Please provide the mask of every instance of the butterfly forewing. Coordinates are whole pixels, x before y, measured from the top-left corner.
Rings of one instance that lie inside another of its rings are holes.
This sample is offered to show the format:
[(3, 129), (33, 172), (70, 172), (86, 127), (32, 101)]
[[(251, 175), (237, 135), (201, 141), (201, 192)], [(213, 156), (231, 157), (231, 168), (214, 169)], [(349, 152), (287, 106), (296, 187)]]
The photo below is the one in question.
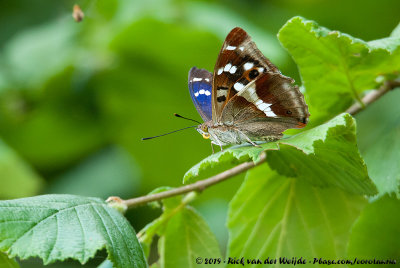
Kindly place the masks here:
[(204, 121), (210, 121), (212, 118), (211, 94), (212, 92), (212, 73), (206, 70), (193, 67), (189, 72), (188, 85), (190, 94), (193, 102), (197, 110)]
[(220, 52), (217, 62), (214, 69), (214, 76), (212, 97), (213, 115), (213, 122), (221, 122), (221, 113), (224, 107), (235, 94), (245, 88), (247, 84), (256, 79), (263, 73), (269, 72), (272, 73), (279, 73), (279, 70), (267, 59), (263, 55), (257, 48), (255, 44), (247, 33), (242, 29), (237, 27), (228, 34)]

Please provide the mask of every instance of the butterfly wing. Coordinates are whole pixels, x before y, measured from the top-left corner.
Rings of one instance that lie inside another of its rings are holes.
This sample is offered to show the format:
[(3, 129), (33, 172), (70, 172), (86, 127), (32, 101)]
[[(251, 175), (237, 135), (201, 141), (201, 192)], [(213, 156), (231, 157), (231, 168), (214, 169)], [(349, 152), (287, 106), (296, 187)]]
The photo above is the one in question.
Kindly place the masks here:
[(200, 69), (193, 67), (189, 72), (188, 85), (190, 94), (193, 102), (197, 110), (204, 121), (210, 121), (212, 117), (211, 95), (212, 91), (212, 73), (211, 73), (204, 69)]
[(266, 72), (275, 73), (279, 73), (279, 71), (257, 48), (255, 44), (247, 33), (242, 28), (236, 27), (227, 36), (219, 54), (214, 70), (214, 76), (212, 96), (212, 116), (214, 123), (221, 122), (221, 114), (224, 107), (228, 102), (232, 98), (241, 90), (253, 80), (257, 78), (261, 74)]
[[(268, 136), (277, 138), (281, 136), (283, 131), (289, 128), (300, 128), (305, 126), (309, 118), (308, 107), (305, 102), (304, 97), (297, 86), (293, 86), (293, 79), (283, 76), (277, 68), (266, 58), (265, 58), (245, 31), (239, 28), (235, 28), (228, 36), (221, 51), (214, 75), (214, 88), (216, 99), (213, 99), (216, 109), (217, 122), (221, 122), (228, 125), (233, 124), (239, 128), (248, 136), (254, 138), (266, 137)], [(218, 90), (220, 83), (230, 89), (224, 95)], [(232, 70), (233, 66), (237, 66), (234, 73)], [(224, 102), (218, 102), (224, 98)], [(223, 97), (218, 100), (219, 95)]]
[(292, 86), (293, 80), (280, 74), (274, 73), (263, 73), (259, 78), (252, 81), (244, 88), (239, 92), (226, 104), (222, 113), (221, 120), (227, 124), (233, 124), (243, 131), (246, 135), (253, 138), (270, 137), (274, 137), (279, 138), (284, 130), (291, 128), (301, 128), (306, 125), (309, 117), (308, 107), (305, 102), (304, 97), (297, 86)]

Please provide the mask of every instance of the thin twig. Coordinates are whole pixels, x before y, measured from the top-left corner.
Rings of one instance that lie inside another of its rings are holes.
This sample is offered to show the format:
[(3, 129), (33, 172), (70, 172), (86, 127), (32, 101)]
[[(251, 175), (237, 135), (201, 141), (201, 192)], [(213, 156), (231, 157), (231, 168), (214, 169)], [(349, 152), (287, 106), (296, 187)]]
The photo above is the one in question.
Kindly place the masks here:
[(202, 191), (208, 187), (212, 185), (216, 184), (252, 168), (260, 164), (265, 161), (266, 157), (265, 151), (261, 156), (259, 162), (255, 163), (251, 161), (240, 164), (230, 169), (216, 175), (212, 177), (184, 186), (170, 190), (154, 194), (148, 195), (126, 200), (120, 200), (129, 208), (136, 207), (150, 202), (159, 200), (194, 191)]
[(400, 86), (400, 81), (398, 80), (394, 80), (392, 81), (387, 81), (377, 90), (372, 91), (363, 97), (362, 102), (363, 104), (364, 102), (365, 107), (362, 107), (358, 102), (354, 104), (349, 108), (345, 111), (353, 116), (362, 110), (367, 106), (377, 100), (389, 91), (395, 88)]

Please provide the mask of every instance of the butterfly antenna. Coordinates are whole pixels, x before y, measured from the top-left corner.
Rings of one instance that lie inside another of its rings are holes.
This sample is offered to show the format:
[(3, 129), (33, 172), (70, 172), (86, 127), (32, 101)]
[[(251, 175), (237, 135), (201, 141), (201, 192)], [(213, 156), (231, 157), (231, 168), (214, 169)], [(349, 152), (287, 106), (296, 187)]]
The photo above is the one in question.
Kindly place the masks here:
[(180, 129), (170, 132), (164, 134), (151, 137), (143, 138), (141, 139), (143, 140), (147, 140), (163, 136), (167, 135), (180, 131), (190, 128), (198, 127), (198, 125), (193, 125), (195, 126), (191, 126)]
[(195, 122), (199, 124), (200, 124), (202, 123), (196, 120), (184, 117), (176, 113), (174, 113), (174, 117), (175, 115), (176, 117), (188, 120)]

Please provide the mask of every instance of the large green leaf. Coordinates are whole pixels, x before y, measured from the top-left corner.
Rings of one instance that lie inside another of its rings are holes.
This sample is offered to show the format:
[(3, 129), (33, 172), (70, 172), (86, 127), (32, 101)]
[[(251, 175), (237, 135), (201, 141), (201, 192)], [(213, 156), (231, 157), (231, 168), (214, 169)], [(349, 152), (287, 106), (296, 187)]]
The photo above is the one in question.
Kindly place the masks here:
[[(285, 267), (285, 265), (279, 265), (279, 258), (301, 256), (312, 263), (315, 258), (345, 258), (347, 242), (349, 238), (351, 227), (366, 202), (364, 198), (358, 195), (349, 194), (338, 188), (329, 188), (323, 189), (315, 187), (303, 180), (288, 178), (281, 176), (269, 168), (266, 163), (249, 172), (245, 181), (235, 197), (231, 202), (227, 225), (229, 229), (230, 239), (227, 256), (243, 256), (249, 259), (259, 259), (263, 261), (268, 257), (273, 259), (278, 258), (277, 263), (274, 267)], [(259, 265), (249, 265), (249, 267), (259, 267)], [(320, 267), (316, 263), (313, 267)]]
[[(349, 251), (348, 256), (351, 260), (357, 257), (360, 260), (394, 260), (398, 261), (400, 257), (400, 227), (400, 219), (398, 215), (400, 208), (400, 201), (394, 197), (390, 197), (386, 195), (380, 199), (368, 204), (362, 212), (359, 218), (353, 228), (349, 244)], [(375, 264), (369, 265), (362, 264), (358, 267), (379, 267)]]
[(39, 257), (47, 264), (57, 261), (62, 261), (69, 258), (75, 259), (83, 264), (93, 257), (98, 250), (106, 248), (110, 259), (116, 267), (147, 267), (143, 252), (132, 227), (126, 219), (118, 212), (99, 199), (82, 197), (70, 195), (46, 195), (34, 197), (0, 202), (0, 251), (6, 251), (11, 258), (17, 256), (22, 259), (26, 259), (30, 257)]
[(357, 115), (358, 131), (358, 142), (361, 153), (368, 167), (368, 171), (369, 175), (376, 185), (379, 192), (382, 196), (386, 193), (394, 193), (399, 194), (400, 170), (400, 116), (398, 107), (398, 103), (400, 98), (400, 91), (398, 89), (388, 93), (379, 100)]
[(362, 91), (377, 87), (376, 78), (381, 75), (392, 74), (400, 69), (400, 38), (393, 37), (389, 40), (385, 39), (373, 41), (369, 43), (342, 33), (321, 27), (314, 22), (299, 17), (295, 17), (287, 22), (281, 29), (278, 36), (282, 44), (289, 52), (297, 64), (301, 75), (303, 84), (306, 88), (307, 102), (310, 106), (310, 110), (312, 123), (318, 123), (344, 111), (355, 100), (360, 100)]
[(205, 267), (210, 267), (206, 263), (200, 264), (196, 264), (196, 258), (200, 257), (205, 258), (221, 258), (221, 254), (218, 245), (217, 241), (207, 224), (200, 215), (196, 213), (191, 207), (186, 207), (169, 220), (169, 221), (159, 241), (160, 266), (164, 268), (172, 267), (170, 268)]
[[(184, 181), (192, 180), (205, 169), (209, 169), (223, 165), (229, 162), (234, 163), (252, 159), (257, 159), (255, 155), (263, 150), (267, 150), (267, 159), (272, 169), (276, 170), (281, 174), (286, 176), (303, 178), (313, 185), (322, 186), (337, 186), (349, 192), (372, 195), (376, 193), (376, 189), (371, 180), (369, 179), (366, 167), (358, 151), (355, 133), (355, 121), (349, 114), (342, 114), (331, 120), (327, 123), (289, 138), (270, 143), (262, 144), (261, 149), (252, 146), (240, 147), (233, 147), (223, 152), (211, 156), (205, 159), (191, 169), (185, 174)], [(279, 150), (275, 150), (278, 146)]]
[[(157, 219), (145, 227), (139, 234), (140, 239), (146, 249), (149, 247), (153, 239), (156, 234), (160, 237), (158, 242), (159, 258), (158, 262), (162, 268), (169, 268), (206, 267), (211, 266), (205, 262), (204, 258), (219, 258), (222, 266), (223, 262), (217, 240), (204, 220), (192, 207), (186, 205), (189, 194), (183, 200), (179, 197), (163, 200), (164, 208), (163, 214)], [(203, 263), (197, 263), (195, 259), (199, 257), (203, 258)]]
[(18, 268), (20, 267), (17, 262), (13, 259), (11, 259), (5, 254), (1, 252), (0, 253), (0, 268)]
[(24, 197), (36, 194), (40, 188), (42, 184), (42, 180), (32, 169), (29, 165), (25, 162), (10, 148), (0, 140), (0, 199), (8, 199), (15, 198)]

